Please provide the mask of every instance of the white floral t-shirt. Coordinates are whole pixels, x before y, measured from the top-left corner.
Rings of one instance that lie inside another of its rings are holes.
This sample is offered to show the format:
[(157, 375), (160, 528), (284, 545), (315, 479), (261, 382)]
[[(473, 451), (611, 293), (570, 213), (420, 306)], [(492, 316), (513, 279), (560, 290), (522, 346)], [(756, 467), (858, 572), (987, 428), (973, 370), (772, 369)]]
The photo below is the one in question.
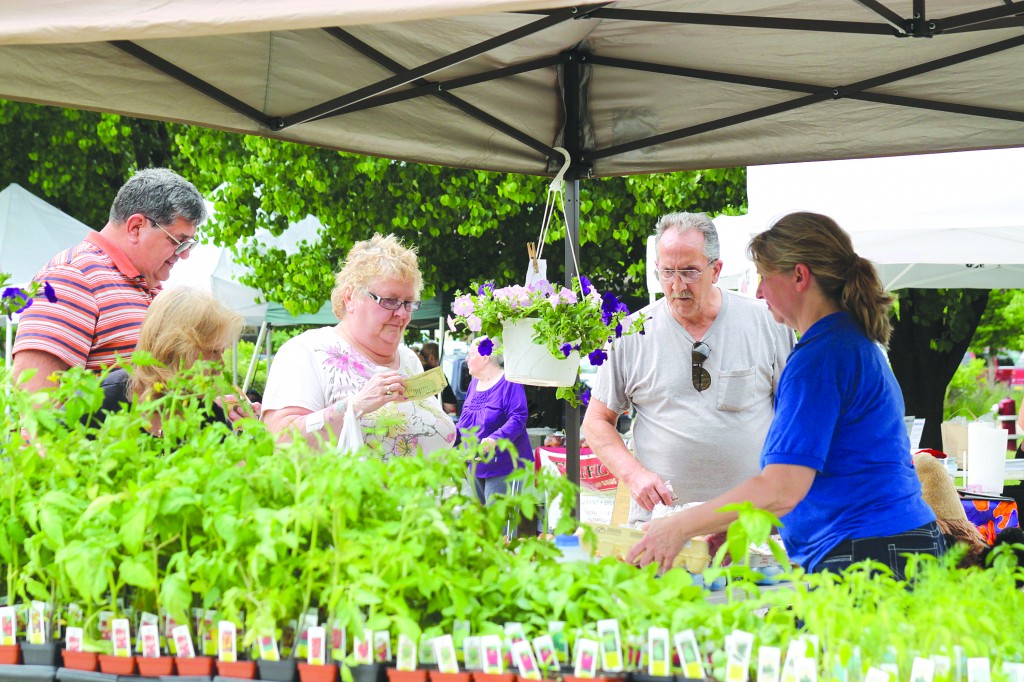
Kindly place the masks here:
[[(305, 332), (287, 341), (273, 359), (262, 404), (264, 410), (298, 407), (317, 411), (357, 393), (373, 374), (390, 369), (375, 364), (341, 338), (332, 326)], [(426, 453), (453, 445), (456, 432), (454, 423), (444, 412), (438, 398), (434, 396), (418, 401), (388, 403), (378, 410), (361, 416), (360, 421), (367, 444), (379, 445), (384, 457), (415, 455), (421, 450)], [(423, 368), (414, 351), (401, 345), (398, 350), (400, 360), (399, 373), (408, 376), (422, 372)], [(398, 421), (381, 434), (373, 433), (379, 421), (392, 421), (396, 416)]]

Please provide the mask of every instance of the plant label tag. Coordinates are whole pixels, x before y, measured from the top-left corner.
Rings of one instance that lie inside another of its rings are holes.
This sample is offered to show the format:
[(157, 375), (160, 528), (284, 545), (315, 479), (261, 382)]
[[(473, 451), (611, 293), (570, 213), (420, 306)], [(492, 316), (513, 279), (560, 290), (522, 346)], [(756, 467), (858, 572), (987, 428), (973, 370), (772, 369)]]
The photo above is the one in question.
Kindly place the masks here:
[(296, 624), (297, 635), (293, 657), (300, 659), (304, 659), (308, 657), (308, 629), (319, 625), (318, 612), (316, 609), (311, 609), (300, 616)]
[(519, 678), (529, 680), (541, 680), (542, 676), (536, 660), (530, 643), (526, 641), (517, 641), (512, 646), (512, 656), (519, 672)]
[(1004, 673), (1008, 682), (1024, 682), (1024, 663), (1007, 661), (1004, 661), (1002, 667)]
[(67, 624), (71, 626), (84, 627), (84, 614), (81, 607), (76, 603), (70, 603), (67, 608)]
[(506, 622), (504, 625), (504, 629), (505, 639), (511, 644), (515, 644), (522, 641), (526, 641), (525, 631), (521, 622)]
[(935, 662), (929, 658), (915, 657), (912, 664), (911, 675), (911, 682), (933, 682), (935, 670)]
[(868, 669), (863, 682), (890, 682), (891, 677), (889, 673), (879, 668), (873, 666)]
[(950, 674), (952, 666), (950, 657), (943, 655), (931, 655), (930, 659), (934, 664), (934, 676), (937, 682), (950, 682)]
[(101, 639), (106, 640), (111, 640), (111, 635), (110, 622), (113, 617), (113, 613), (109, 611), (100, 611), (98, 615), (98, 626), (100, 633)]
[(978, 657), (974, 658), (968, 658), (966, 663), (967, 677), (968, 682), (990, 682), (991, 678), (990, 669), (990, 660), (986, 657)]
[(419, 650), (419, 659), (420, 663), (430, 665), (436, 665), (436, 660), (432, 644), (432, 638), (425, 636), (421, 636)]
[(663, 677), (670, 675), (671, 671), (670, 637), (668, 628), (649, 627), (648, 634), (647, 650), (648, 654), (648, 675)]
[(480, 646), (480, 636), (468, 636), (463, 641), (463, 651), (465, 668), (470, 671), (482, 671), (482, 660)]
[(16, 644), (17, 622), (17, 615), (15, 607), (9, 606), (0, 607), (0, 645), (10, 646)]
[(502, 652), (502, 641), (500, 636), (496, 635), (485, 635), (480, 637), (480, 644), (482, 655), (482, 666), (484, 674), (502, 674), (504, 671)]
[(81, 652), (84, 634), (83, 629), (84, 628), (72, 626), (67, 628), (65, 635), (65, 650), (73, 652)]
[(626, 666), (631, 670), (639, 670), (643, 668), (648, 657), (647, 652), (648, 648), (642, 635), (635, 633), (631, 633), (627, 635), (626, 652)]
[(219, 651), (218, 634), (219, 634), (218, 627), (214, 626), (217, 610), (202, 610), (200, 625), (196, 630), (201, 633), (202, 648), (204, 655), (218, 655)]
[(217, 631), (218, 635), (217, 639), (219, 660), (225, 662), (237, 662), (237, 657), (236, 626), (232, 621), (218, 621)]
[(542, 635), (533, 639), (532, 643), (538, 664), (542, 670), (550, 672), (558, 672), (560, 669), (560, 665), (557, 652), (554, 646), (553, 640), (550, 635)]
[(806, 656), (807, 645), (805, 641), (799, 638), (790, 642), (787, 651), (781, 674), (781, 682), (797, 682), (796, 666), (796, 662)]
[(141, 653), (144, 658), (155, 658), (160, 656), (159, 629), (158, 625), (153, 623), (147, 623), (140, 625), (138, 639), (141, 644)]
[(29, 644), (42, 644), (46, 643), (46, 603), (41, 601), (33, 600), (30, 605), (26, 633), (26, 638)]
[(568, 639), (565, 633), (565, 623), (562, 621), (549, 621), (548, 626), (548, 631), (552, 639), (555, 648), (559, 655), (559, 660), (569, 662), (569, 653)]
[(818, 677), (817, 664), (815, 659), (807, 657), (797, 660), (795, 666), (796, 671), (799, 682), (818, 682)]
[(142, 627), (145, 625), (153, 625), (157, 627), (158, 647), (159, 649), (159, 616), (148, 612), (141, 612), (137, 631), (136, 644), (136, 653), (145, 656), (143, 647), (142, 634)]
[(586, 638), (578, 638), (576, 645), (576, 658), (574, 668), (574, 675), (579, 678), (591, 679), (596, 677), (600, 647), (598, 641)]
[(280, 656), (276, 634), (273, 630), (268, 630), (260, 633), (257, 638), (258, 652), (260, 660), (271, 661), (280, 661)]
[(767, 646), (761, 646), (758, 651), (757, 682), (780, 682), (781, 664), (781, 649), (777, 647)]
[(734, 630), (727, 639), (726, 648), (727, 659), (726, 674), (726, 682), (746, 682), (749, 678), (749, 669), (753, 646), (754, 635), (748, 631)]
[(674, 643), (685, 677), (691, 679), (703, 679), (705, 674), (701, 660), (700, 651), (693, 630), (689, 629), (675, 634)]
[(307, 664), (321, 666), (326, 664), (326, 629), (318, 625), (307, 628)]
[(373, 657), (373, 631), (368, 629), (364, 629), (362, 636), (355, 636), (353, 642), (353, 651), (356, 664), (371, 664), (374, 662)]
[(373, 631), (373, 637), (374, 657), (376, 662), (386, 663), (391, 661), (392, 656), (390, 631)]
[(336, 619), (332, 621), (331, 632), (331, 659), (335, 661), (341, 661), (345, 658), (347, 641), (346, 636), (346, 630), (339, 620)]
[(188, 625), (179, 625), (172, 629), (172, 636), (175, 648), (176, 656), (183, 658), (195, 658), (195, 652), (192, 639)]
[(458, 673), (459, 671), (457, 658), (452, 635), (446, 634), (433, 638), (432, 645), (439, 672), (443, 673)]
[(166, 640), (166, 643), (168, 651), (171, 655), (177, 655), (177, 648), (176, 643), (173, 638), (173, 630), (180, 624), (168, 613), (163, 613), (163, 620), (164, 626), (163, 635)]
[(117, 657), (130, 657), (132, 653), (130, 639), (130, 627), (128, 619), (124, 618), (116, 618), (111, 621), (111, 635), (113, 650), (113, 655)]
[(619, 625), (617, 619), (598, 620), (597, 629), (601, 645), (600, 654), (601, 668), (606, 671), (617, 672), (623, 669), (622, 649)]
[(966, 668), (966, 656), (965, 658), (963, 647), (959, 645), (953, 645), (953, 682), (965, 682)]
[(409, 637), (401, 632), (398, 637), (397, 650), (396, 669), (400, 671), (412, 671), (416, 669), (417, 661), (417, 647), (415, 642)]

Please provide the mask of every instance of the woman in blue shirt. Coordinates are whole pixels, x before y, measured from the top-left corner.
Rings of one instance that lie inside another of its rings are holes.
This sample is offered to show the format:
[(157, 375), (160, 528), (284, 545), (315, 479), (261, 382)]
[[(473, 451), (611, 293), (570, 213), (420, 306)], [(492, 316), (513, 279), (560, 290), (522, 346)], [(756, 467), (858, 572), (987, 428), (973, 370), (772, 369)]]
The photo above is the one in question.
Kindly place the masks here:
[(792, 213), (753, 239), (748, 247), (761, 279), (756, 296), (766, 301), (776, 320), (797, 330), (801, 336), (781, 376), (776, 393), (775, 416), (761, 453), (762, 473), (705, 504), (651, 523), (645, 538), (633, 547), (626, 560), (669, 566), (688, 538), (725, 529), (737, 515), (717, 511), (727, 504), (746, 501), (776, 514), (783, 521), (782, 536), (791, 559), (810, 572), (837, 571), (869, 558), (890, 566), (897, 577), (903, 579), (907, 553), (943, 554), (946, 549), (933, 512), (925, 502), (912, 463), (901, 391), (879, 345), (888, 343), (891, 328), (888, 313), (892, 300), (882, 286), (872, 264), (854, 252), (849, 236), (829, 217), (812, 213)]
[[(493, 495), (507, 492), (507, 477), (515, 469), (532, 464), (533, 456), (526, 428), (528, 413), (525, 391), (522, 385), (505, 380), (502, 356), (494, 353), (488, 356), (481, 356), (476, 348), (481, 339), (472, 344), (467, 359), (467, 367), (472, 378), (457, 426), (460, 440), (472, 435), (480, 440), (481, 446), (493, 454), (488, 460), (469, 462), (469, 477), (479, 501), (486, 504)], [(502, 439), (510, 441), (515, 450), (496, 449), (497, 441)]]

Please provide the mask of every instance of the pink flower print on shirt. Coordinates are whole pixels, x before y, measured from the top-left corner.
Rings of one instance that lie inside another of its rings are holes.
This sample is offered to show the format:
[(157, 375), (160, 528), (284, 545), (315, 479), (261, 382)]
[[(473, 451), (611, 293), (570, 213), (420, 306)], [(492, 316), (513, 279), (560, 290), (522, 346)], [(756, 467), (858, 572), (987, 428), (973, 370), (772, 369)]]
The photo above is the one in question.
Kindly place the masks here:
[(327, 367), (333, 368), (345, 373), (351, 373), (361, 377), (368, 378), (370, 374), (365, 364), (356, 359), (351, 351), (341, 349), (336, 347), (326, 349), (327, 358), (325, 363)]

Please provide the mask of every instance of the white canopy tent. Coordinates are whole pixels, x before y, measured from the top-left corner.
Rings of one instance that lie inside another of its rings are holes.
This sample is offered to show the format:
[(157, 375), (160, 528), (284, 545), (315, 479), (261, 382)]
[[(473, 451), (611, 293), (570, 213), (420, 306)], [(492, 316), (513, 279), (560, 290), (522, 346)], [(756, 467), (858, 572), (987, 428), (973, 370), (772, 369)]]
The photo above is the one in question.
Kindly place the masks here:
[[(0, 191), (0, 271), (11, 275), (10, 285), (22, 287), (26, 286), (40, 269), (57, 253), (76, 244), (93, 230), (15, 183)], [(5, 348), (5, 361), (9, 366), (11, 359), (13, 325), (8, 324), (7, 318), (0, 314), (0, 323), (6, 327)]]
[[(778, 217), (792, 211), (805, 210), (828, 214), (852, 235), (856, 251), (874, 263), (887, 288), (1024, 288), (1024, 149), (1006, 149), (891, 158), (833, 161), (750, 167), (748, 171), (749, 213), (739, 217), (720, 217), (715, 221), (724, 242), (745, 245), (750, 236), (767, 228)], [(743, 257), (744, 268), (752, 267)]]

